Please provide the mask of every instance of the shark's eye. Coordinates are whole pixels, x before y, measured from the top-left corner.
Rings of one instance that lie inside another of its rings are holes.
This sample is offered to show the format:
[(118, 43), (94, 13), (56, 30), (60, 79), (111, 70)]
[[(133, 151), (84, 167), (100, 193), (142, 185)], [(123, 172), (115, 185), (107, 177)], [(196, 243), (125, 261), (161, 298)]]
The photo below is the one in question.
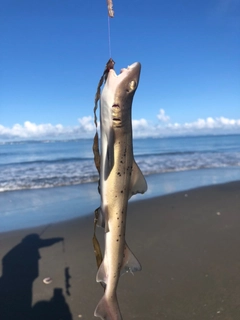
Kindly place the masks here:
[(131, 92), (136, 89), (137, 84), (134, 80), (130, 82), (129, 81), (128, 87), (126, 91), (129, 92)]

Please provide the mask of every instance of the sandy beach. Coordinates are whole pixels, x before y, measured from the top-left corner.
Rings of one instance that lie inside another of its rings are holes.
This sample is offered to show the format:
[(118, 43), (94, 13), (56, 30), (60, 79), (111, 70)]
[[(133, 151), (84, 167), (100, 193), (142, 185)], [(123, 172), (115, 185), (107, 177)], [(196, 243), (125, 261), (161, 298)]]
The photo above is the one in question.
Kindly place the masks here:
[[(240, 320), (240, 257), (239, 253), (240, 239), (240, 181), (199, 188), (135, 202), (129, 204), (126, 239), (130, 247), (142, 264), (142, 271), (134, 275), (128, 274), (121, 277), (118, 289), (118, 297), (123, 319), (154, 320), (158, 319), (183, 320), (206, 320), (210, 319), (233, 320)], [(98, 319), (93, 316), (94, 310), (103, 293), (101, 286), (95, 282), (96, 264), (92, 246), (93, 216), (86, 217), (29, 229), (0, 233), (0, 242), (1, 275), (0, 282), (0, 320), (18, 319), (23, 320), (56, 320)], [(103, 231), (99, 228), (98, 235), (103, 243)], [(50, 284), (44, 284), (43, 279), (50, 277)]]

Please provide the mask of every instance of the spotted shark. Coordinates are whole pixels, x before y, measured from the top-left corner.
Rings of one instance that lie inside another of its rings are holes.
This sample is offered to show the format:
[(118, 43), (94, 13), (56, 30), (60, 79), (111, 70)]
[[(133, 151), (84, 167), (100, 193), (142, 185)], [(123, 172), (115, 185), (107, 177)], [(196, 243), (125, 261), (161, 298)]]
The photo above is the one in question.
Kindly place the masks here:
[(117, 298), (117, 287), (120, 275), (126, 272), (133, 272), (141, 270), (141, 266), (139, 262), (133, 254), (126, 243), (125, 236), (128, 202), (129, 198), (138, 193), (144, 193), (147, 189), (147, 184), (145, 179), (134, 159), (133, 151), (132, 132), (132, 104), (134, 95), (138, 86), (141, 68), (141, 64), (137, 62), (123, 69), (118, 76), (112, 68), (109, 71), (106, 82), (102, 91), (100, 101), (100, 122), (101, 140), (100, 181), (101, 207), (99, 209), (98, 225), (105, 228), (105, 250), (103, 260), (97, 272), (96, 281), (105, 284), (105, 291), (103, 296), (96, 308), (94, 315), (105, 320), (122, 320), (122, 316), (120, 310)]

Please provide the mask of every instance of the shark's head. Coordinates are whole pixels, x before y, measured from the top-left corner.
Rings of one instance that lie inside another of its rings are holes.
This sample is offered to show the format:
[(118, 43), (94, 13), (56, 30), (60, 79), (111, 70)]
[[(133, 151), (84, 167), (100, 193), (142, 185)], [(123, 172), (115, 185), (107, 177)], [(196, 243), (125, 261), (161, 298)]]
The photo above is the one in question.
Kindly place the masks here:
[(126, 68), (122, 69), (118, 76), (112, 68), (109, 72), (108, 77), (101, 96), (101, 105), (103, 118), (107, 118), (112, 121), (112, 126), (115, 128), (120, 128), (131, 121), (131, 113), (132, 101), (136, 90), (138, 86), (141, 68), (140, 63), (136, 62)]

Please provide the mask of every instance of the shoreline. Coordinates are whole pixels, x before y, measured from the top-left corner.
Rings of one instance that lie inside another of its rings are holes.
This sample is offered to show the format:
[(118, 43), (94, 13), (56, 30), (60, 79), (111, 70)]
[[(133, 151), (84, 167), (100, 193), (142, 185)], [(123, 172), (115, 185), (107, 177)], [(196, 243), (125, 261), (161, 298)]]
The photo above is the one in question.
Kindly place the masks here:
[[(149, 199), (129, 202), (126, 238), (129, 246), (141, 263), (143, 269), (134, 276), (127, 274), (120, 278), (118, 289), (118, 297), (123, 319), (153, 320), (157, 319), (186, 320), (218, 319), (225, 320), (237, 320), (240, 316), (239, 300), (240, 296), (239, 263), (240, 224), (240, 181), (192, 189)], [(1, 233), (0, 238), (1, 247), (0, 258), (5, 264), (5, 270), (1, 268), (0, 295), (6, 297), (6, 291), (14, 291), (7, 299), (9, 309), (5, 310), (6, 316), (3, 320), (11, 319), (10, 311), (15, 310), (19, 320), (27, 320), (22, 316), (27, 312), (35, 314), (32, 320), (44, 319), (49, 320), (49, 312), (54, 305), (54, 313), (61, 309), (61, 315), (70, 320), (84, 319), (94, 320), (93, 312), (103, 293), (102, 288), (95, 281), (97, 267), (91, 241), (93, 232), (93, 215), (52, 224), (47, 227), (40, 227)], [(16, 251), (27, 244), (26, 240), (32, 233), (40, 235), (40, 241), (33, 245), (34, 255), (25, 250), (25, 254), (19, 256)], [(8, 283), (4, 285), (7, 271), (12, 273), (10, 279), (15, 279), (14, 285)], [(101, 245), (103, 242), (103, 230), (99, 227), (97, 232)], [(33, 275), (30, 290), (27, 285), (28, 275)], [(45, 277), (50, 277), (53, 281), (47, 285), (42, 282)], [(19, 260), (23, 262), (22, 274), (19, 274), (20, 267)], [(20, 296), (25, 297), (31, 295), (29, 300), (21, 301)], [(42, 241), (49, 241), (48, 245), (43, 246)], [(11, 263), (19, 267), (11, 268)], [(14, 295), (17, 289), (19, 295)], [(42, 316), (38, 318), (36, 312)], [(51, 314), (53, 320), (55, 314)]]
[[(100, 196), (97, 190), (97, 183), (86, 183), (88, 184), (75, 185), (52, 188), (21, 190), (5, 192), (0, 192), (0, 218), (1, 222), (0, 227), (0, 233), (9, 231), (36, 227), (63, 221), (79, 217), (91, 216), (96, 208), (100, 206)], [(129, 203), (150, 199), (160, 196), (204, 186), (215, 185), (240, 180), (240, 172), (238, 168), (218, 168), (216, 169), (208, 169), (174, 172), (145, 176), (148, 184), (148, 191), (144, 194), (138, 194), (131, 198)]]

